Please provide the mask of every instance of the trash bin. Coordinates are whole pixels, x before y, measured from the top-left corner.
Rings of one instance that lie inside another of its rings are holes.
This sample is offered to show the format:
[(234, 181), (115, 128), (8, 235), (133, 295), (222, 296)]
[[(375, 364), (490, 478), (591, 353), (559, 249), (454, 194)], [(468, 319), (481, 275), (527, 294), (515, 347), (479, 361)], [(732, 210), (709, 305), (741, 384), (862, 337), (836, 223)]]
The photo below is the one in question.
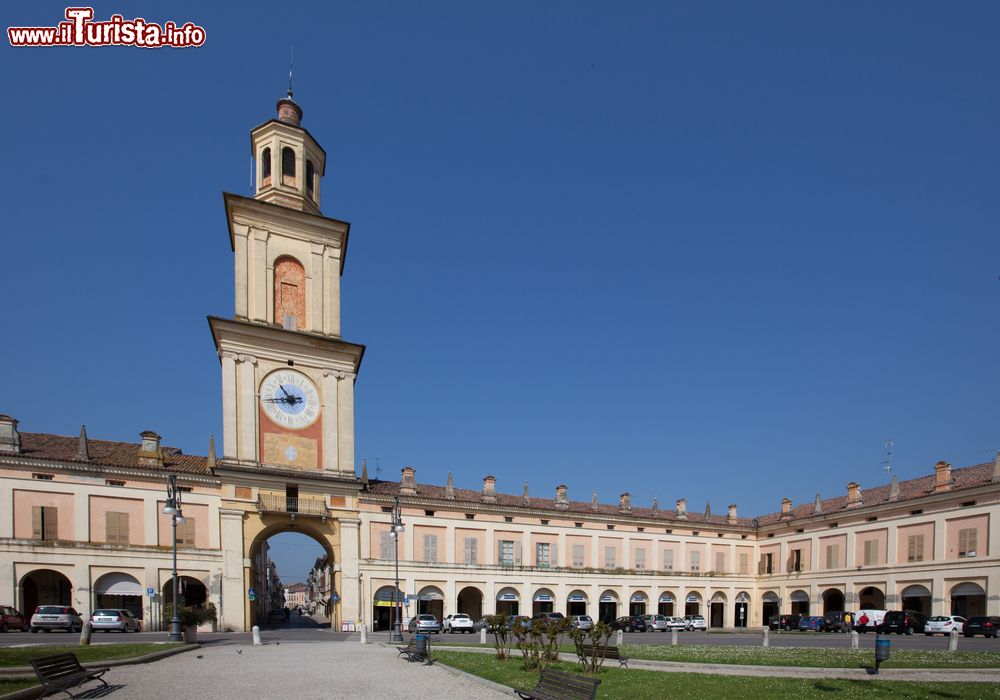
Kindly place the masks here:
[(429, 636), (426, 634), (415, 634), (416, 648), (416, 653), (420, 655), (426, 655), (427, 651), (428, 641)]
[(881, 662), (887, 660), (890, 655), (891, 640), (885, 637), (877, 636), (875, 643), (875, 658), (876, 662)]

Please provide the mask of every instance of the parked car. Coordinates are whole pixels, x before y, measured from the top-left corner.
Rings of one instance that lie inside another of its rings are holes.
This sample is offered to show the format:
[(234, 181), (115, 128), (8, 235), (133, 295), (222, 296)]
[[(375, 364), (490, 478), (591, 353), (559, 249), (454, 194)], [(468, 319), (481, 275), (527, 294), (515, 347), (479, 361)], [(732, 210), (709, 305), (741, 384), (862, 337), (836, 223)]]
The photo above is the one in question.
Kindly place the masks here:
[(978, 634), (988, 637), (996, 638), (1000, 637), (1000, 616), (974, 616), (965, 621), (963, 625), (963, 635), (967, 637), (972, 637)]
[(266, 624), (273, 625), (279, 625), (284, 624), (287, 620), (283, 609), (272, 609), (267, 613), (266, 620)]
[(684, 619), (685, 618), (673, 616), (666, 617), (668, 629), (686, 630), (686, 623)]
[[(827, 612), (823, 617), (824, 622), (821, 631), (828, 632), (849, 632), (857, 616), (853, 613), (843, 611)], [(846, 621), (848, 614), (850, 617), (850, 622)]]
[(667, 617), (663, 615), (655, 614), (652, 614), (643, 616), (650, 631), (656, 631), (665, 632), (668, 630)]
[(433, 614), (420, 614), (410, 619), (408, 626), (408, 631), (412, 633), (427, 633), (431, 632), (436, 633), (441, 633), (441, 624)]
[(683, 618), (685, 622), (685, 628), (687, 631), (702, 630), (707, 631), (708, 627), (705, 618), (701, 615), (688, 615)]
[(79, 614), (74, 608), (65, 606), (37, 606), (30, 620), (30, 626), (31, 632), (36, 633), (39, 629), (48, 632), (54, 629), (64, 629), (70, 632), (80, 632), (82, 628), (82, 620)]
[[(858, 611), (854, 617), (854, 629), (861, 633), (866, 633), (869, 631), (878, 631), (879, 627), (888, 611), (880, 609), (863, 609)], [(860, 621), (863, 617), (867, 617), (867, 623), (863, 625)]]
[(924, 631), (925, 635), (930, 636), (940, 633), (948, 636), (952, 630), (962, 631), (966, 618), (959, 616), (948, 615), (950, 616), (936, 616), (928, 618)]
[(12, 629), (24, 632), (30, 630), (30, 624), (27, 618), (16, 609), (9, 606), (0, 606), (0, 632), (6, 632)]
[(489, 634), (495, 632), (495, 628), (489, 623), (488, 618), (490, 616), (484, 616), (475, 622), (473, 629), (477, 632), (485, 628)]
[(444, 632), (464, 633), (473, 633), (475, 624), (468, 614), (462, 613), (457, 614), (449, 615), (442, 621), (442, 628)]
[(647, 632), (647, 627), (646, 622), (642, 616), (624, 616), (618, 618), (609, 624), (612, 630), (622, 630), (626, 632)]
[(532, 619), (526, 616), (515, 615), (511, 615), (507, 617), (506, 628), (509, 630), (513, 630), (515, 626), (519, 626), (525, 629), (530, 628)]
[(793, 630), (797, 630), (802, 616), (797, 614), (786, 614), (784, 615), (775, 615), (770, 618), (768, 625), (771, 630), (783, 630), (788, 631)]
[(575, 615), (570, 618), (570, 626), (577, 629), (584, 630), (590, 630), (594, 625), (592, 618), (588, 615)]
[(911, 635), (915, 632), (924, 632), (927, 619), (923, 614), (915, 611), (888, 611), (883, 619), (882, 623), (879, 627), (879, 631), (884, 634), (893, 633)]
[(99, 609), (92, 612), (90, 619), (92, 630), (102, 630), (106, 632), (112, 630), (117, 630), (124, 633), (132, 631), (137, 632), (141, 631), (141, 623), (132, 613), (124, 609)]
[(540, 612), (534, 614), (531, 619), (534, 620), (538, 619), (543, 620), (549, 621), (556, 620), (564, 620), (565, 616), (560, 612)]
[(824, 618), (821, 616), (802, 616), (798, 626), (798, 631), (815, 631), (817, 632), (822, 631), (824, 624)]

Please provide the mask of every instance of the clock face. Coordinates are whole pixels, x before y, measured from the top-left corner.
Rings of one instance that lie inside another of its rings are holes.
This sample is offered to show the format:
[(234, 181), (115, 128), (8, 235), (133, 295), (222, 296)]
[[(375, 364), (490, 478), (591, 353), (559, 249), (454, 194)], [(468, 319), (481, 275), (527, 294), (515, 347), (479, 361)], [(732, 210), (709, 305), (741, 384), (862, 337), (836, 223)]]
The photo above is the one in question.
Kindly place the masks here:
[(268, 375), (261, 386), (260, 398), (263, 409), (267, 416), (278, 425), (293, 429), (302, 429), (312, 424), (318, 418), (320, 409), (318, 392), (310, 380), (300, 373), (293, 370), (281, 370)]

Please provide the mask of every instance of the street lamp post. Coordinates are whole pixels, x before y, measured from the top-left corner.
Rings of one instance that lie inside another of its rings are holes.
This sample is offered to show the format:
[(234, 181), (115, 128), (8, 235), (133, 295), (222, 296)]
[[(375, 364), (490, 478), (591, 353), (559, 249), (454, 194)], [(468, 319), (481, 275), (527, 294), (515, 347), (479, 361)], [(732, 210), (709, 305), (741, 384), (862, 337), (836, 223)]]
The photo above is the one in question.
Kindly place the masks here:
[(395, 588), (393, 594), (393, 618), (391, 638), (390, 642), (402, 642), (401, 623), (399, 605), (399, 573), (398, 540), (400, 535), (404, 532), (405, 528), (401, 519), (401, 508), (398, 496), (394, 499), (394, 505), (392, 511), (392, 535), (394, 542), (395, 558)]
[(181, 621), (179, 617), (178, 604), (177, 542), (177, 525), (185, 522), (181, 509), (181, 496), (176, 483), (176, 475), (172, 474), (167, 476), (167, 500), (161, 512), (171, 516), (173, 539), (173, 559), (172, 582), (173, 593), (172, 602), (172, 620), (171, 620), (168, 640), (172, 642), (179, 642), (183, 641)]

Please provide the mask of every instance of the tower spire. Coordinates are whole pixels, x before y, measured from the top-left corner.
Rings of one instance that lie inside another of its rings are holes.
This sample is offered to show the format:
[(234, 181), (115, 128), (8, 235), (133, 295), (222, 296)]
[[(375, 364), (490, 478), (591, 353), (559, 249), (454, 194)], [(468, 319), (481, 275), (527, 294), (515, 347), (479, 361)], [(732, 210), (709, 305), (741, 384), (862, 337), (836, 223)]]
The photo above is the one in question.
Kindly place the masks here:
[(293, 76), (294, 54), (294, 48), (293, 44), (290, 48), (289, 78), (287, 97), (292, 100), (293, 94)]

